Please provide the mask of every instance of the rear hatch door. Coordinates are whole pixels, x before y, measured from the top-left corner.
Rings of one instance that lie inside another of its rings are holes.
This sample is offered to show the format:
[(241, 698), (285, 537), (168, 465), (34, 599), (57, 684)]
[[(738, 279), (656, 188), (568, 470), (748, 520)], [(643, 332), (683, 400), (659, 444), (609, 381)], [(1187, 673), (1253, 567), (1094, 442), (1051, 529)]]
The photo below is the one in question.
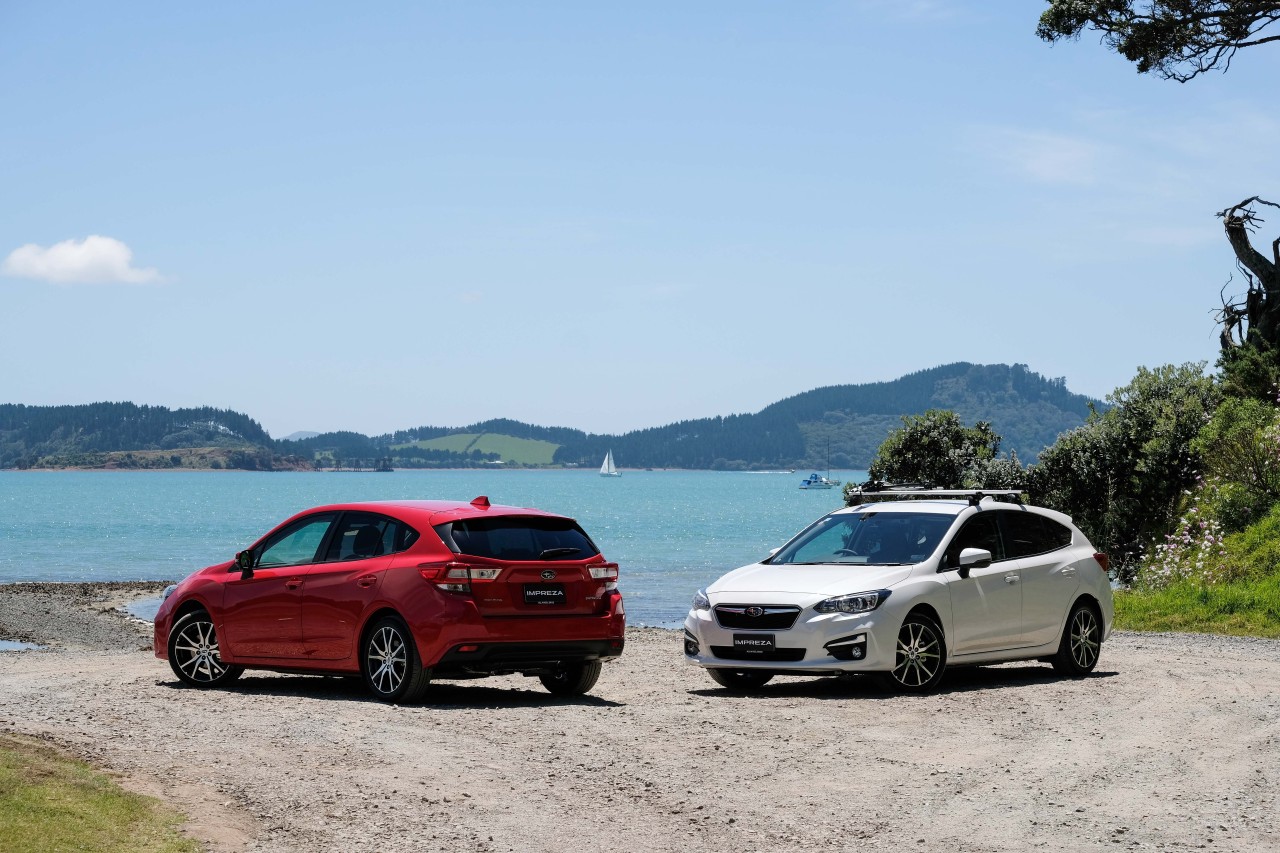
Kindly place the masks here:
[(452, 575), (466, 574), (478, 609), (484, 616), (550, 616), (587, 615), (600, 613), (608, 584), (616, 579), (616, 565), (608, 569), (596, 546), (572, 519), (548, 516), (494, 516), (462, 519), (435, 527), (442, 540), (456, 553), (456, 567)]

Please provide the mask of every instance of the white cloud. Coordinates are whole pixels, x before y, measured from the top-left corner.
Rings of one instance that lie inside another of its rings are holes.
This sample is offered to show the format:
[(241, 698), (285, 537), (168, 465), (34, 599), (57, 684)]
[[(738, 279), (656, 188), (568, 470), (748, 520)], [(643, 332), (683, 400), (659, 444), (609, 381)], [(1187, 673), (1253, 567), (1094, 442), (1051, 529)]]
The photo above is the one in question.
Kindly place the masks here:
[(137, 268), (132, 265), (133, 252), (125, 243), (110, 237), (92, 235), (82, 240), (69, 239), (46, 248), (35, 244), (27, 244), (12, 251), (0, 267), (0, 272), (8, 276), (64, 284), (90, 284), (113, 283), (141, 284), (157, 282), (163, 280), (155, 268)]
[(993, 153), (1024, 174), (1039, 182), (1057, 184), (1089, 184), (1094, 182), (1102, 149), (1098, 144), (1087, 140), (1047, 132), (1010, 129), (1000, 129), (989, 132)]

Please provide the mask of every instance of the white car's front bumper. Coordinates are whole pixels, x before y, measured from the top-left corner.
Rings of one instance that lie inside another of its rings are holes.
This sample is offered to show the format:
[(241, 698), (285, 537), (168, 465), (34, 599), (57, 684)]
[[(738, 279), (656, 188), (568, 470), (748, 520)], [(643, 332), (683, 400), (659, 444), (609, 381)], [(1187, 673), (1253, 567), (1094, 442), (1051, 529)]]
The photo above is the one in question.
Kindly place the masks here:
[(888, 671), (894, 666), (899, 618), (889, 619), (883, 607), (869, 613), (850, 614), (840, 613), (821, 614), (806, 606), (801, 609), (789, 628), (752, 628), (735, 626), (749, 624), (751, 618), (727, 620), (733, 623), (726, 628), (714, 610), (690, 610), (685, 622), (685, 656), (689, 663), (704, 667), (823, 673)]

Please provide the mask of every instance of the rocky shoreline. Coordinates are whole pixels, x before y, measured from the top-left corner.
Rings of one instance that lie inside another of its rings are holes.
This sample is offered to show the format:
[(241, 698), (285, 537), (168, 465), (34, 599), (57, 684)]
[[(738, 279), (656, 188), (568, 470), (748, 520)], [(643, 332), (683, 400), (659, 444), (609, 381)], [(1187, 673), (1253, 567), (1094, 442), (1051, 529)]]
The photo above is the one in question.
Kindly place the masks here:
[(152, 638), (151, 624), (132, 617), (123, 607), (139, 600), (160, 596), (170, 581), (115, 581), (81, 583), (35, 582), (0, 584), (0, 639), (65, 650), (150, 650)]

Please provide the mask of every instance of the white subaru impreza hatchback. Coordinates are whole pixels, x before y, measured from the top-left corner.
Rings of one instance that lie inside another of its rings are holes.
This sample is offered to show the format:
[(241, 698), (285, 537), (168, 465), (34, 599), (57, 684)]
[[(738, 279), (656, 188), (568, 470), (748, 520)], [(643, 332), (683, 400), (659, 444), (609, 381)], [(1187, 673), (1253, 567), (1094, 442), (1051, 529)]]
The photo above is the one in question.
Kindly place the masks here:
[(1107, 555), (1098, 552), (1066, 514), (1021, 504), (1016, 491), (917, 491), (867, 492), (861, 505), (837, 510), (816, 521), (766, 559), (730, 572), (696, 595), (685, 623), (685, 654), (689, 662), (706, 668), (713, 681), (733, 690), (749, 690), (763, 685), (776, 675), (827, 676), (861, 673), (881, 675), (890, 687), (905, 692), (927, 692), (937, 687), (947, 666), (1037, 659), (1072, 677), (1091, 673), (1113, 623), (1113, 606)]

